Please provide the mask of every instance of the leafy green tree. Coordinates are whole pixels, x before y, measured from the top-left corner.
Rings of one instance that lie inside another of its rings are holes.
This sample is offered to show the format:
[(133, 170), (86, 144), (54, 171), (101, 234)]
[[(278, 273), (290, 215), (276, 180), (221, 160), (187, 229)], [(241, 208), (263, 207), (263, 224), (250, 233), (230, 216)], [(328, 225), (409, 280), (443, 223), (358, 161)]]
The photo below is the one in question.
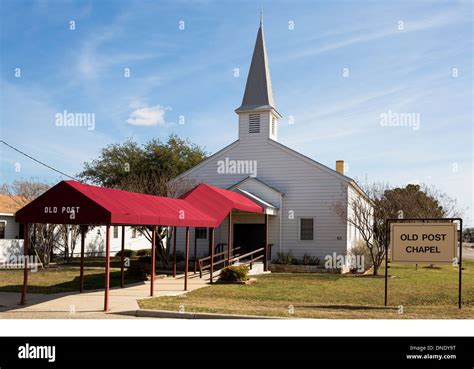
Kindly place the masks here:
[[(134, 140), (129, 140), (121, 144), (111, 144), (104, 148), (97, 159), (84, 163), (84, 169), (78, 176), (88, 182), (106, 187), (160, 196), (176, 197), (187, 191), (197, 183), (191, 179), (176, 181), (170, 181), (181, 173), (193, 167), (206, 158), (207, 154), (203, 148), (186, 140), (181, 139), (172, 134), (165, 143), (154, 138), (142, 146)], [(170, 230), (166, 227), (159, 226), (157, 230), (157, 253), (161, 260), (167, 265), (169, 249), (162, 240), (167, 238), (168, 242), (171, 237)], [(151, 227), (135, 227), (141, 233), (151, 242)]]
[(447, 216), (448, 210), (443, 207), (443, 200), (438, 193), (425, 187), (422, 188), (420, 185), (409, 184), (405, 187), (399, 187), (386, 190), (381, 198), (376, 201), (380, 202), (379, 206), (385, 206), (392, 217), (397, 218), (399, 214), (405, 218), (441, 218)]

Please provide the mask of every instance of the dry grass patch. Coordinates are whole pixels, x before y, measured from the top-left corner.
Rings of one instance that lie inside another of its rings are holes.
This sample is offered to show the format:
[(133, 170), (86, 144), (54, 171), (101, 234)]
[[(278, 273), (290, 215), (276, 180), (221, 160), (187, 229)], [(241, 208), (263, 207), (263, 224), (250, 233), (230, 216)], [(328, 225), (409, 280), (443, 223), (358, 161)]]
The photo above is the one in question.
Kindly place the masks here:
[[(393, 264), (389, 273), (394, 276), (389, 281), (389, 308), (383, 307), (384, 289), (384, 278), (363, 278), (350, 275), (318, 274), (274, 274), (258, 276), (258, 283), (254, 285), (214, 285), (210, 287), (193, 291), (181, 297), (163, 297), (140, 300), (140, 308), (178, 311), (184, 307), (185, 311), (194, 312), (226, 313), (300, 318), (399, 319), (409, 318), (418, 319), (441, 319), (474, 318), (474, 261), (465, 260), (463, 275), (463, 295), (464, 307), (460, 312), (457, 307), (458, 269), (450, 265), (443, 265), (438, 269), (416, 268), (412, 265)], [(403, 312), (398, 308), (403, 305)]]

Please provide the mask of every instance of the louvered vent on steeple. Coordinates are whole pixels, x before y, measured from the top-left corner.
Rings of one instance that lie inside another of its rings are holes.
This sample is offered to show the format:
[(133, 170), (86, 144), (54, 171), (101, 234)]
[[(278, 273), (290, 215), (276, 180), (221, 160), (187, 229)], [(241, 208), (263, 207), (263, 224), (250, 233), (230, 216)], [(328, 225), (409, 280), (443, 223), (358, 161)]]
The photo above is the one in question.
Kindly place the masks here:
[(249, 133), (259, 133), (260, 131), (260, 114), (249, 114)]

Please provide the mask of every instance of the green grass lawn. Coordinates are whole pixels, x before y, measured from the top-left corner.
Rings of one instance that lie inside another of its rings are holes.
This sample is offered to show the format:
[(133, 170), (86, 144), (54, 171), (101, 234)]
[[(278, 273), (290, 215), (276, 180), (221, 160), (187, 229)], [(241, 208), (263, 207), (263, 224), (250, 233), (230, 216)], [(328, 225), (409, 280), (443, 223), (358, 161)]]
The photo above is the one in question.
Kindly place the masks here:
[[(182, 305), (187, 312), (205, 312), (305, 318), (378, 318), (382, 319), (397, 318), (436, 319), (459, 318), (474, 318), (474, 261), (465, 259), (463, 275), (463, 299), (464, 305), (461, 311), (457, 308), (458, 280), (458, 269), (450, 265), (444, 265), (437, 269), (431, 269), (420, 267), (416, 271), (414, 265), (392, 264), (390, 269), (389, 290), (389, 308), (384, 308), (384, 278), (365, 277), (349, 275), (319, 274), (276, 274), (257, 276), (258, 282), (253, 285), (215, 285), (194, 291), (182, 296), (145, 299), (139, 301), (140, 308), (178, 311)], [(403, 313), (399, 313), (399, 305), (403, 306)]]
[[(40, 269), (36, 272), (29, 272), (28, 281), (28, 293), (44, 293), (48, 294), (53, 293), (73, 291), (79, 291), (80, 277), (79, 279), (80, 272), (79, 268), (67, 266), (63, 266), (58, 268), (51, 268), (43, 270)], [(23, 270), (0, 270), (0, 291), (5, 292), (21, 292), (23, 280)], [(105, 284), (105, 272), (104, 268), (94, 268), (85, 268), (84, 289), (86, 290), (103, 289)], [(110, 287), (120, 286), (120, 270), (111, 270), (110, 278)], [(141, 282), (142, 280), (130, 277), (125, 273), (125, 284)]]

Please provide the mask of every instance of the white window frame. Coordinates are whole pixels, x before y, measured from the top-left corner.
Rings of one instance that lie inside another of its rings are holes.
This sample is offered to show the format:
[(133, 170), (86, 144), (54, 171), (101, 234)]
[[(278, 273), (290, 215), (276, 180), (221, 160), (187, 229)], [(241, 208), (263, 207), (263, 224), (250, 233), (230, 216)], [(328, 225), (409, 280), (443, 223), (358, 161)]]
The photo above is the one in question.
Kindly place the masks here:
[(5, 220), (0, 220), (0, 223), (3, 223), (4, 225), (4, 236), (5, 237), (1, 238), (0, 239), (6, 239), (7, 227), (7, 221)]

